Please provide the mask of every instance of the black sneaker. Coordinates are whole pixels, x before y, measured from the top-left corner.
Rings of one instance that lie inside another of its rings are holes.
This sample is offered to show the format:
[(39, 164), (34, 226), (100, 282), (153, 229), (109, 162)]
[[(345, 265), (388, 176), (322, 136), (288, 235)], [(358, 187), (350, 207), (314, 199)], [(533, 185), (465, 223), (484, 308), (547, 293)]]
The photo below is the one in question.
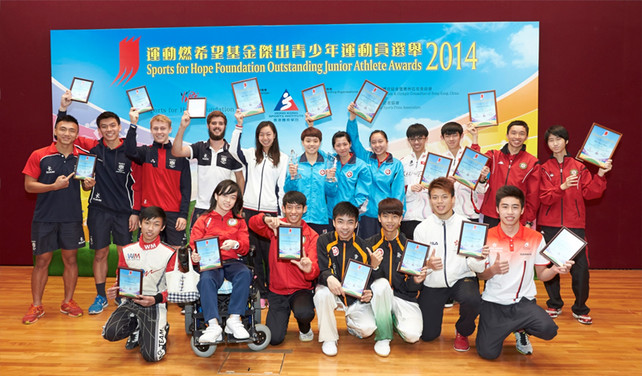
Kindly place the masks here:
[(132, 333), (129, 337), (125, 345), (125, 349), (130, 350), (131, 350), (139, 346), (139, 331), (138, 329)]

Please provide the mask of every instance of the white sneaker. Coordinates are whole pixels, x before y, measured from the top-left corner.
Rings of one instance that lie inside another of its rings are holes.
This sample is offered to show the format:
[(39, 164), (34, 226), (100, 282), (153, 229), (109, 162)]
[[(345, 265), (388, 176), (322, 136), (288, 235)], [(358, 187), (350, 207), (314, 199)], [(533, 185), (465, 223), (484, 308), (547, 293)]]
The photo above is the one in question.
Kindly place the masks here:
[(214, 343), (222, 339), (222, 329), (218, 322), (210, 320), (209, 325), (203, 333), (199, 338), (199, 343)]
[(337, 347), (337, 342), (335, 341), (324, 341), (322, 345), (322, 351), (325, 355), (329, 356), (333, 356), (337, 355), (338, 350)]
[(390, 353), (390, 340), (380, 340), (375, 342), (374, 349), (376, 354), (383, 357), (387, 357)]
[(226, 322), (225, 333), (233, 335), (235, 339), (248, 339), (250, 336), (248, 332), (241, 321), (239, 315), (230, 315)]
[(307, 333), (302, 333), (300, 330), (299, 335), (299, 340), (303, 342), (309, 342), (313, 340), (314, 338), (314, 334), (311, 328)]
[(524, 355), (531, 355), (533, 352), (533, 348), (530, 342), (529, 337), (527, 333), (523, 331), (514, 332), (516, 339), (516, 348), (518, 352)]

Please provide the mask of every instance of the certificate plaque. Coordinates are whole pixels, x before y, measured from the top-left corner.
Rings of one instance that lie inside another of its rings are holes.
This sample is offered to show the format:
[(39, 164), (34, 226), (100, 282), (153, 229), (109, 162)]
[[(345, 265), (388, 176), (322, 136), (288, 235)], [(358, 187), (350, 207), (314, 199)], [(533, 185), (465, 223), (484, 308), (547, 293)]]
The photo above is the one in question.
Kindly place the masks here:
[(457, 253), (464, 256), (470, 256), (478, 258), (483, 258), (482, 254), (483, 248), (486, 243), (487, 236), (489, 225), (484, 223), (472, 222), (463, 220), (460, 234)]
[(357, 298), (361, 298), (369, 280), (372, 269), (370, 266), (354, 260), (350, 259), (347, 264), (342, 284), (342, 288), (345, 294)]
[(190, 118), (206, 118), (206, 114), (207, 100), (206, 98), (189, 98), (187, 105), (187, 110), (189, 114)]
[(249, 79), (232, 83), (232, 88), (237, 108), (240, 109), (244, 116), (246, 117), (260, 114), (265, 112), (257, 79), (254, 78)]
[(425, 263), (430, 247), (430, 245), (425, 244), (410, 240), (407, 240), (403, 255), (398, 266), (397, 271), (410, 275), (419, 275)]
[(497, 126), (498, 122), (496, 95), (495, 89), (489, 91), (477, 92), (468, 94), (469, 114), (471, 123), (476, 127)]
[(84, 103), (87, 103), (93, 86), (94, 81), (80, 78), (74, 76), (72, 83), (70, 87), (71, 94), (72, 96), (71, 100)]
[(148, 112), (153, 110), (153, 106), (147, 90), (145, 85), (137, 88), (131, 89), (126, 91), (131, 105), (134, 108), (140, 113)]
[(77, 158), (77, 162), (76, 164), (74, 178), (82, 180), (86, 178), (94, 178), (95, 171), (96, 155), (90, 154), (79, 154)]
[(301, 227), (287, 226), (278, 226), (278, 259), (285, 260), (301, 260), (301, 251), (303, 242), (302, 229)]
[(211, 237), (203, 239), (197, 240), (196, 239), (195, 244), (196, 250), (201, 257), (199, 264), (201, 272), (202, 271), (210, 270), (214, 269), (218, 269), (222, 267), (222, 262), (220, 250), (219, 245), (219, 241), (218, 237)]
[(143, 295), (143, 281), (144, 271), (139, 269), (119, 268), (117, 273), (118, 279), (119, 288), (118, 292), (118, 296), (125, 297), (134, 298), (138, 296)]
[(622, 133), (617, 132), (593, 122), (593, 124), (578, 154), (577, 158), (602, 168), (604, 168), (606, 161), (611, 158), (622, 136)]
[(422, 174), (420, 180), (420, 184), (427, 188), (432, 180), (441, 177), (447, 177), (450, 167), (452, 163), (452, 159), (436, 154), (428, 153)]
[(563, 266), (567, 261), (571, 260), (586, 246), (587, 242), (564, 226), (560, 230), (541, 252), (544, 257), (558, 266)]
[(388, 92), (380, 87), (367, 80), (365, 80), (354, 102), (354, 111), (356, 115), (371, 123), (382, 104)]
[(306, 111), (313, 120), (318, 120), (332, 115), (328, 99), (326, 89), (324, 83), (304, 90), (303, 89), (302, 94)]
[(471, 149), (466, 147), (456, 168), (453, 176), (458, 182), (474, 190), (480, 180), (481, 171), (488, 161), (488, 157)]

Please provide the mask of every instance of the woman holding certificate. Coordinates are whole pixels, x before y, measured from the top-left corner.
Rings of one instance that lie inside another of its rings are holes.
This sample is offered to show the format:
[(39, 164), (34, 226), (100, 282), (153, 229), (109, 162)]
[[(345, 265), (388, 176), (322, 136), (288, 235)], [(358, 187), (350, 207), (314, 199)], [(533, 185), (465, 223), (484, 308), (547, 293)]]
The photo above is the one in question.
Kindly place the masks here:
[[(549, 128), (544, 135), (547, 145), (553, 154), (542, 166), (540, 193), (541, 204), (538, 219), (538, 224), (548, 244), (563, 225), (581, 238), (585, 238), (585, 207), (584, 200), (589, 200), (601, 197), (606, 187), (606, 180), (604, 176), (612, 167), (612, 160), (607, 160), (604, 168), (600, 168), (596, 176), (592, 175), (583, 163), (568, 154), (566, 148), (569, 138), (568, 132), (563, 126), (557, 125)], [(573, 316), (582, 324), (592, 324), (592, 319), (588, 314), (590, 310), (586, 304), (589, 294), (589, 280), (588, 259), (585, 247), (574, 259), (575, 263), (571, 271), (572, 287), (575, 298), (575, 303), (572, 307)], [(547, 312), (552, 318), (556, 318), (562, 311), (563, 302), (560, 293), (560, 278), (557, 274), (553, 279), (544, 282), (549, 298), (547, 302)]]
[[(276, 217), (282, 204), (285, 177), (287, 172), (288, 158), (285, 153), (280, 152), (277, 129), (272, 121), (263, 121), (258, 124), (255, 133), (255, 147), (247, 149), (241, 149), (240, 144), (243, 128), (243, 115), (239, 109), (235, 114), (237, 124), (233, 133), (230, 149), (231, 154), (246, 167), (246, 184), (243, 199), (244, 216), (247, 224), (252, 217), (260, 213), (264, 213), (270, 216)], [(259, 291), (262, 297), (267, 297), (269, 279), (268, 256), (270, 245), (269, 240), (258, 235), (250, 230), (250, 243), (255, 247), (254, 262)], [(267, 299), (261, 297), (261, 308), (265, 308), (267, 304)]]
[(354, 102), (347, 107), (350, 114), (346, 130), (353, 141), (354, 154), (368, 165), (372, 176), (372, 185), (366, 211), (360, 219), (359, 236), (366, 239), (380, 232), (381, 227), (378, 221), (378, 203), (385, 198), (395, 198), (404, 203), (404, 212), (405, 206), (404, 173), (402, 164), (388, 152), (388, 141), (386, 133), (380, 130), (373, 131), (370, 136), (370, 146), (372, 151), (367, 151), (363, 146), (359, 138), (358, 127), (354, 110)]
[[(251, 270), (238, 258), (248, 253), (249, 247), (249, 236), (247, 226), (240, 214), (243, 204), (243, 199), (238, 185), (233, 180), (225, 180), (217, 185), (212, 196), (210, 209), (198, 218), (191, 230), (190, 245), (195, 250), (195, 241), (206, 238), (217, 237), (219, 246), (213, 249), (220, 249), (220, 258), (222, 262), (222, 267), (201, 271), (198, 287), (205, 320), (209, 325), (198, 341), (202, 343), (212, 343), (222, 340), (221, 336), (223, 331), (219, 323), (220, 319), (218, 308), (218, 290), (226, 279), (232, 283), (233, 287), (228, 308), (229, 317), (226, 322), (225, 332), (232, 335), (237, 339), (245, 339), (250, 337), (240, 318), (245, 312), (252, 275)], [(198, 264), (202, 256), (196, 250), (192, 254), (192, 260), (194, 264)]]

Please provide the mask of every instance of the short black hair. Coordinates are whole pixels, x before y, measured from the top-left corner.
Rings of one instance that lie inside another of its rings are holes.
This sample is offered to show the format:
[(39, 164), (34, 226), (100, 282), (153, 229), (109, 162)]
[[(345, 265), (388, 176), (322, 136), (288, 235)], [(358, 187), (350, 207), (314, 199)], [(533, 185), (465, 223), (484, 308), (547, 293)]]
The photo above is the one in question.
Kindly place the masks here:
[(333, 220), (340, 216), (347, 216), (356, 220), (358, 220), (359, 215), (359, 211), (357, 207), (347, 201), (343, 201), (334, 206), (333, 213)]
[(513, 126), (521, 126), (525, 128), (527, 136), (529, 133), (529, 128), (526, 122), (522, 120), (515, 120), (511, 122), (510, 122), (507, 128), (507, 132), (506, 133), (508, 134), (510, 130)]
[(145, 220), (150, 220), (156, 218), (162, 218), (162, 226), (165, 226), (166, 222), (166, 215), (165, 211), (161, 208), (156, 206), (149, 206), (151, 207), (146, 207), (141, 210), (139, 217), (141, 224)]
[(375, 130), (373, 131), (372, 131), (369, 137), (369, 143), (371, 140), (372, 136), (378, 133), (382, 135), (386, 141), (387, 143), (388, 141), (388, 137), (384, 130)]
[(456, 122), (448, 122), (441, 126), (441, 133), (442, 137), (446, 135), (451, 135), (457, 133), (460, 135), (464, 134), (463, 133), (463, 129), (462, 125)]
[(121, 124), (120, 119), (116, 113), (109, 111), (104, 111), (106, 112), (102, 112), (97, 118), (96, 120), (96, 124), (100, 129), (100, 122), (103, 120), (113, 118), (115, 119), (118, 125), (120, 125)]
[(302, 193), (298, 191), (288, 191), (284, 196), (282, 202), (283, 200), (283, 207), (287, 204), (295, 204), (302, 205), (304, 208), (307, 204), (307, 200), (306, 196)]
[(387, 214), (395, 214), (403, 217), (403, 203), (399, 200), (395, 198), (385, 198), (379, 202), (378, 207), (378, 215)]
[(520, 202), (522, 208), (524, 208), (525, 198), (523, 191), (519, 188), (515, 186), (510, 185), (506, 185), (501, 187), (497, 190), (495, 198), (496, 202), (496, 207), (499, 208), (500, 200), (506, 197), (513, 197), (517, 198)]
[(70, 122), (76, 124), (77, 128), (79, 125), (79, 124), (76, 118), (70, 115), (61, 115), (63, 116), (58, 116), (55, 123), (55, 128), (59, 122)]
[(552, 135), (562, 138), (568, 142), (569, 138), (568, 132), (565, 127), (564, 127), (560, 125), (553, 125), (546, 130), (544, 139), (547, 143), (549, 138)]
[(339, 138), (345, 137), (350, 144), (352, 144), (352, 140), (350, 136), (347, 132), (343, 131), (339, 131), (335, 133), (332, 138), (332, 146), (334, 147), (336, 140)]
[(407, 138), (422, 137), (428, 137), (429, 133), (427, 129), (424, 125), (419, 123), (417, 123), (410, 125), (407, 129), (406, 134)]

